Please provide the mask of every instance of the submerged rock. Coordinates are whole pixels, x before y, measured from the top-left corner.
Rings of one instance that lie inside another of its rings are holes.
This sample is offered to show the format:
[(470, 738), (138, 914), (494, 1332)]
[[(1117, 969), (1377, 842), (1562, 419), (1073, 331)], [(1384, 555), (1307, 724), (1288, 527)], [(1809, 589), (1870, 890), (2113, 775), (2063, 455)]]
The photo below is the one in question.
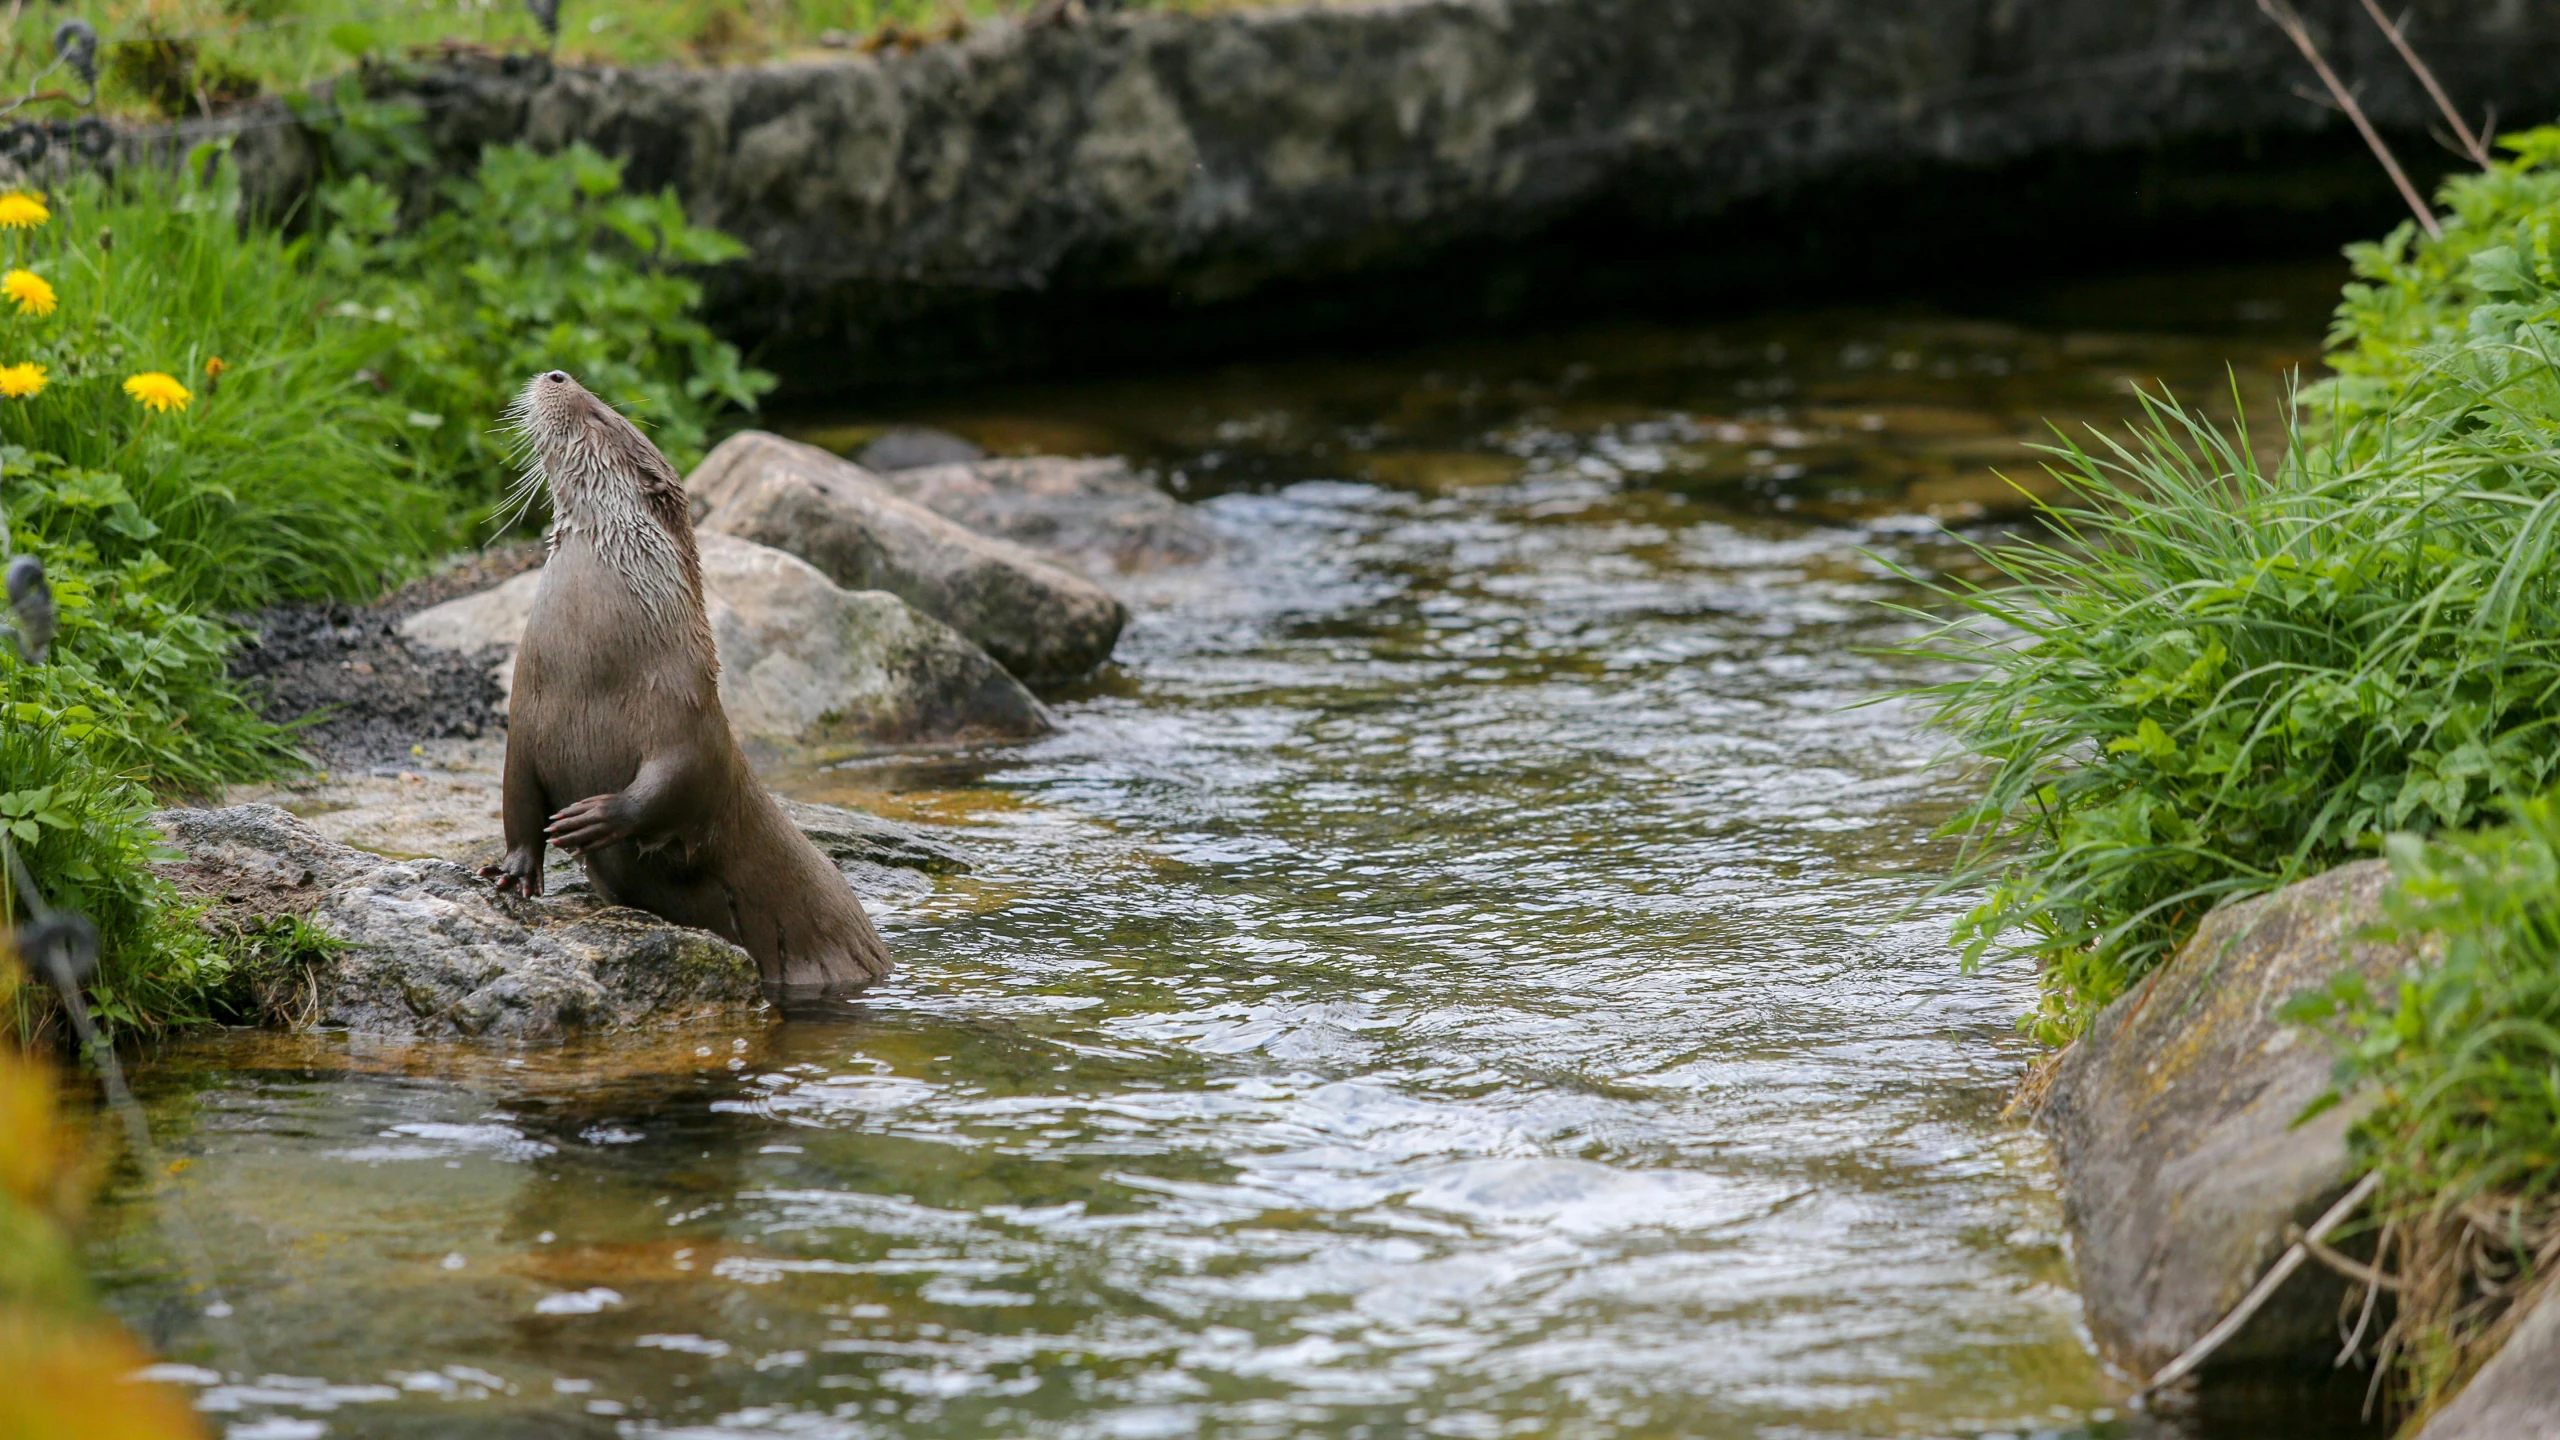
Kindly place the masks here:
[[(847, 590), (791, 554), (724, 534), (699, 536), (706, 606), (721, 664), (720, 698), (743, 745), (767, 756), (863, 742), (914, 743), (1026, 738), (1046, 732), (1052, 724), (1045, 708), (992, 658), (955, 631), (884, 592)], [(403, 623), (402, 634), (424, 647), (457, 651), (496, 650), (502, 681), (512, 675), (514, 651), (530, 618), (539, 570), (419, 613)]]
[(1105, 663), (1128, 616), (1124, 605), (1102, 588), (1017, 544), (975, 532), (887, 489), (879, 477), (826, 451), (751, 430), (721, 443), (687, 481), (700, 529), (789, 551), (846, 588), (887, 591), (967, 636), (1018, 678), (1038, 685), (1079, 679)]
[(759, 1009), (765, 1006), (753, 957), (719, 937), (581, 895), (532, 900), (504, 895), (449, 860), (389, 860), (328, 840), (299, 819), (269, 804), (163, 811), (153, 819), (182, 857), (159, 867), (184, 893), (209, 902), (216, 922), (249, 923), (295, 914), (342, 945), (312, 976), (311, 1023), (379, 1034), (534, 1040), (633, 1029)]
[(2560, 1437), (2560, 1304), (2546, 1291), (2497, 1352), (2456, 1396), (2422, 1428), (2415, 1440), (2523, 1440), (2527, 1437)]
[(896, 426), (864, 446), (855, 461), (876, 474), (919, 467), (972, 463), (986, 458), (985, 451), (968, 440), (948, 432), (927, 427)]
[(968, 851), (913, 827), (839, 806), (784, 800), (780, 804), (791, 822), (839, 866), (868, 865), (910, 869), (936, 874), (965, 873), (973, 867)]
[[(2209, 915), (2193, 939), (2150, 980), (2110, 1004), (2066, 1055), (2038, 1117), (2056, 1145), (2089, 1323), (2096, 1338), (2129, 1372), (2148, 1376), (2221, 1320), (2290, 1242), (2287, 1228), (2313, 1220), (2354, 1181), (2345, 1141), (2353, 1107), (2336, 1107), (2297, 1128), (2293, 1122), (2331, 1083), (2332, 1056), (2316, 1037), (2275, 1018), (2279, 1006), (2351, 965), (2379, 981), (2412, 961), (2406, 951), (2353, 938), (2376, 920), (2390, 874), (2382, 861), (2350, 865)], [(2215, 1357), (2217, 1366), (2301, 1360), (2326, 1367), (2337, 1350), (2336, 1316), (2344, 1282), (2322, 1266), (2305, 1266)]]
[(1061, 557), (1088, 574), (1142, 571), (1204, 562), (1217, 554), (1217, 537), (1197, 513), (1138, 476), (1122, 460), (1027, 457), (905, 468), (876, 477), (882, 486), (967, 528)]

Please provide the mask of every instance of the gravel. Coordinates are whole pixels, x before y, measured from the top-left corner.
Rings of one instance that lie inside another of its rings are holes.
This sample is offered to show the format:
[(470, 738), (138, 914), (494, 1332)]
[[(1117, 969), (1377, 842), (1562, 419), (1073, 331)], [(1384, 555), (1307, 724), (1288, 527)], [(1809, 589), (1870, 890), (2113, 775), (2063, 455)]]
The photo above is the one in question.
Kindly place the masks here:
[(491, 586), (540, 563), (541, 547), (528, 543), (496, 547), (400, 588), (372, 606), (290, 606), (233, 618), (253, 635), (234, 656), (229, 671), (257, 699), (264, 717), (279, 723), (307, 722), (301, 746), (323, 768), (340, 771), (395, 770), (411, 758), (412, 747), (431, 739), (474, 738), (503, 726), (502, 693), (491, 672), (497, 653), (472, 655), (426, 650), (399, 636), (396, 625), (414, 611)]

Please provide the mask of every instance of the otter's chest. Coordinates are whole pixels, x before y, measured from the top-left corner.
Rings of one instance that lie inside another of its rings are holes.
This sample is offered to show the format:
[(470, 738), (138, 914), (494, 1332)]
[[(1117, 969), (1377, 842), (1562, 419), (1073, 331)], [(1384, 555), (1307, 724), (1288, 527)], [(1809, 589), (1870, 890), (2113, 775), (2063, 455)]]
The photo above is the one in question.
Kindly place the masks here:
[(517, 657), (510, 706), (510, 742), (531, 744), (541, 769), (621, 771), (709, 723), (726, 725), (717, 710), (716, 673), (706, 628), (690, 615), (691, 595), (675, 617), (652, 611), (613, 567), (583, 545), (564, 543), (545, 566)]

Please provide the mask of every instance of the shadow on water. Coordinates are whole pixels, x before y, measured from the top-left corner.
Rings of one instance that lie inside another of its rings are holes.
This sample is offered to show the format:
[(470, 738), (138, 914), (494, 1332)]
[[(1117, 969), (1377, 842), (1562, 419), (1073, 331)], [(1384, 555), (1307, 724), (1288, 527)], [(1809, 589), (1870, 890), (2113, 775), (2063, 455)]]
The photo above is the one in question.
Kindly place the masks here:
[[(251, 1436), (1757, 1436), (2338, 1437), (2360, 1432), (2325, 1400), (2225, 1389), (2193, 1416), (2135, 1416), (2085, 1341), (2046, 1153), (2001, 1109), (2032, 1051), (2013, 1031), (2028, 976), (1958, 973), (1943, 937), (1964, 897), (1930, 895), (1948, 853), (1931, 831), (1966, 795), (1902, 703), (1858, 704), (1936, 672), (1889, 650), (1916, 634), (1891, 568), (1965, 564), (1941, 526), (1996, 519), (2044, 421), (2119, 423), (2138, 383), (2264, 407), (2315, 350), (2325, 269), (2183, 278), (2142, 297), (2022, 297), (2009, 317), (1838, 313), (1697, 329), (1614, 327), (1490, 345), (979, 393), (891, 414), (808, 417), (803, 432), (844, 445), (893, 420), (941, 422), (1000, 449), (1126, 453), (1196, 500), (1230, 545), (1222, 563), (1124, 581), (1136, 614), (1113, 671), (1060, 700), (1061, 732), (1015, 750), (883, 756), (775, 781), (792, 793), (951, 828), (980, 862), (879, 910), (902, 968), (846, 1015), (518, 1051), (247, 1034), (194, 1037), (146, 1058), (140, 1079), (264, 1376), (193, 1374), (204, 1405)], [(146, 1206), (127, 1194), (94, 1257), (114, 1300), (179, 1364), (213, 1353)], [(2171, 299), (2216, 324), (2168, 329)]]

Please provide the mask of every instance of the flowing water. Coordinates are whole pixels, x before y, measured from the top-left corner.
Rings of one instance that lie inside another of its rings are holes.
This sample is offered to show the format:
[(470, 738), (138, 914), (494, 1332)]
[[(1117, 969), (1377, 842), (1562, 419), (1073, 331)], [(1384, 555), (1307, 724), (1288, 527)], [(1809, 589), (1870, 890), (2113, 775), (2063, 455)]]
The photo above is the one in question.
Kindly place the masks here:
[(884, 419), (934, 420), (1002, 448), (1127, 453), (1199, 503), (1233, 545), (1226, 562), (1128, 582), (1138, 612), (1112, 674), (1062, 699), (1055, 738), (991, 753), (892, 755), (782, 781), (796, 793), (953, 827), (981, 862), (882, 913), (901, 968), (847, 1016), (519, 1052), (248, 1034), (194, 1038), (145, 1059), (140, 1083), (234, 1315), (207, 1321), (158, 1214), (127, 1185), (95, 1258), (111, 1294), (239, 1440), (321, 1436), (2243, 1436), (2247, 1418), (2130, 1416), (2082, 1333), (2048, 1158), (2002, 1105), (2033, 1053), (2012, 1031), (2027, 978), (1956, 970), (1935, 827), (1965, 795), (1903, 704), (1859, 705), (1933, 672), (1877, 652), (1918, 632), (1880, 603), (1914, 598), (1890, 568), (1962, 565), (1947, 525), (1995, 517), (2045, 421), (2118, 423), (2138, 381), (2265, 406), (2315, 352), (2325, 267), (2051, 296), (2025, 321), (1846, 313), (1687, 329), (1625, 328), (1410, 354), (972, 394), (809, 430), (843, 444)]

